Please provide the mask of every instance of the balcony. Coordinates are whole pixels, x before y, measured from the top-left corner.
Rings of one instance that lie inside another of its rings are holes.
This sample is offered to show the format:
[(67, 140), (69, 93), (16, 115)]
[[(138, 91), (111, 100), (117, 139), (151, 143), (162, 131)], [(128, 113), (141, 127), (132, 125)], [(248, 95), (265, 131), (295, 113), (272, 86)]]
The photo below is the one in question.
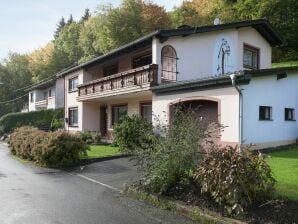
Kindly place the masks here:
[(47, 108), (50, 109), (54, 109), (55, 107), (55, 97), (53, 96), (49, 97), (48, 96), (47, 104)]
[(158, 66), (155, 64), (145, 66), (130, 70), (106, 77), (100, 78), (84, 84), (78, 86), (78, 90), (79, 94), (78, 99), (80, 101), (99, 98), (129, 93), (139, 92), (140, 91), (149, 90), (153, 86), (157, 84), (157, 72)]
[(35, 107), (38, 108), (47, 108), (47, 103), (48, 105), (47, 100), (39, 100), (35, 102)]

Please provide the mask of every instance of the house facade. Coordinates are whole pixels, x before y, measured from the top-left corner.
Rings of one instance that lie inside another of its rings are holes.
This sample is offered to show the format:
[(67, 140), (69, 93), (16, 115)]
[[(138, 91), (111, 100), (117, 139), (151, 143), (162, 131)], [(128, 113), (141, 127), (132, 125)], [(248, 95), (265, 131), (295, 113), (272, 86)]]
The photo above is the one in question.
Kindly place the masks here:
[(220, 138), (221, 143), (233, 145), (255, 143), (255, 148), (259, 148), (292, 143), (298, 138), (298, 127), (295, 120), (298, 95), (294, 82), (298, 77), (298, 68), (271, 69), (271, 52), (272, 46), (281, 44), (282, 40), (266, 20), (257, 20), (200, 27), (185, 27), (178, 29), (157, 31), (108, 53), (83, 64), (59, 73), (56, 78), (63, 80), (65, 119), (65, 129), (71, 131), (100, 131), (101, 135), (108, 140), (112, 138), (113, 127), (123, 116), (137, 114), (151, 121), (155, 124), (156, 120), (165, 124), (169, 124), (173, 108), (179, 104), (184, 104), (189, 107), (200, 108), (197, 113), (200, 118), (218, 122), (225, 126)]
[(29, 92), (28, 112), (29, 111), (45, 110), (49, 109), (64, 108), (64, 80), (62, 79), (58, 79), (54, 78), (40, 83), (33, 86), (26, 90)]

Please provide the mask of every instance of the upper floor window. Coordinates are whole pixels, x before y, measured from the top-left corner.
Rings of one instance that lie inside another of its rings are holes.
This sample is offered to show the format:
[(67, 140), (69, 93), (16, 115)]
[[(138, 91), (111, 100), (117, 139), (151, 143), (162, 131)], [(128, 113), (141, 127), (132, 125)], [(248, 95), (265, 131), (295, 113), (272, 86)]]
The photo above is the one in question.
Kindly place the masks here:
[(152, 54), (150, 53), (146, 53), (148, 54), (144, 54), (139, 56), (135, 56), (133, 59), (133, 68), (136, 68), (152, 64)]
[(34, 95), (32, 91), (30, 94), (30, 102), (33, 103), (34, 101)]
[(176, 51), (175, 50), (172, 46), (167, 45), (162, 48), (161, 54), (162, 72), (162, 76), (161, 74), (162, 80), (163, 81), (176, 81), (177, 79), (177, 60), (178, 60)]
[(272, 107), (268, 106), (259, 106), (259, 120), (272, 120)]
[(74, 77), (74, 78), (69, 79), (69, 89), (68, 87), (69, 92), (72, 92), (77, 90), (78, 82), (78, 77)]
[(243, 54), (243, 67), (245, 68), (254, 69), (258, 69), (259, 67), (259, 49), (246, 45), (244, 45)]
[(140, 106), (141, 117), (144, 119), (149, 120), (147, 121), (152, 122), (152, 103), (150, 102), (146, 103), (141, 103)]
[(295, 121), (295, 110), (292, 108), (285, 108), (285, 120), (288, 121)]
[(113, 64), (111, 65), (106, 66), (103, 68), (103, 72), (104, 76), (111, 76), (109, 75), (117, 74), (119, 69), (118, 68), (118, 64)]
[(112, 125), (116, 124), (117, 123), (126, 116), (127, 116), (127, 105), (116, 105), (112, 106)]

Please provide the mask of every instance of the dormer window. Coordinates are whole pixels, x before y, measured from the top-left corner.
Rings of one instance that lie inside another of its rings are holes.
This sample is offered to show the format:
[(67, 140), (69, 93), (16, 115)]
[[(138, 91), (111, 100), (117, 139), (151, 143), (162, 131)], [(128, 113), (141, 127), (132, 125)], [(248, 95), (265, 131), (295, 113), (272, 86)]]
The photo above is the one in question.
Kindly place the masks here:
[(248, 45), (244, 45), (243, 54), (243, 66), (244, 68), (253, 69), (258, 69), (259, 67), (259, 49), (253, 47)]

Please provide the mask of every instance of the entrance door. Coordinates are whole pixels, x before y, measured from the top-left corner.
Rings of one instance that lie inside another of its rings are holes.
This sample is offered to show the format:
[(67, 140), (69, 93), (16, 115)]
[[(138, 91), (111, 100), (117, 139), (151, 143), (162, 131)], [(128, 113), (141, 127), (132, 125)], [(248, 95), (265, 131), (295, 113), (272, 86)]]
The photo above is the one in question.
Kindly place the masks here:
[(107, 132), (107, 107), (105, 104), (104, 106), (100, 106), (100, 129), (101, 135), (102, 137), (106, 136)]

